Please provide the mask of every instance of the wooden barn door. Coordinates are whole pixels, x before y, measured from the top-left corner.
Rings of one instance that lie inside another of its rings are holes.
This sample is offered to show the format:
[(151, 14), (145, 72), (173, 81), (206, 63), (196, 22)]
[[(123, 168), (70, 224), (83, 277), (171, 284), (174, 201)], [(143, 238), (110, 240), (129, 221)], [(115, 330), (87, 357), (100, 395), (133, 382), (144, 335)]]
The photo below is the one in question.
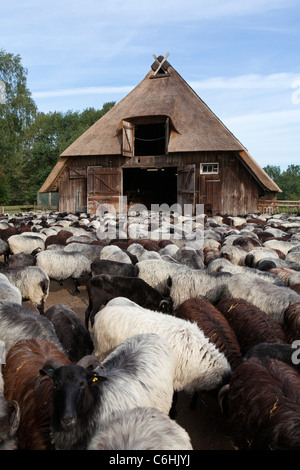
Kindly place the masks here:
[(194, 211), (195, 205), (195, 165), (186, 165), (177, 168), (177, 202), (184, 210), (184, 204), (191, 204)]
[(90, 166), (87, 170), (87, 211), (90, 213), (96, 213), (98, 206), (102, 204), (112, 204), (118, 211), (119, 207), (119, 197), (121, 194), (121, 168), (106, 168)]
[(204, 209), (205, 213), (208, 213), (213, 215), (220, 211), (220, 179), (219, 174), (205, 174), (207, 175), (200, 174), (200, 178), (199, 181), (200, 185), (199, 192), (199, 203), (204, 205)]

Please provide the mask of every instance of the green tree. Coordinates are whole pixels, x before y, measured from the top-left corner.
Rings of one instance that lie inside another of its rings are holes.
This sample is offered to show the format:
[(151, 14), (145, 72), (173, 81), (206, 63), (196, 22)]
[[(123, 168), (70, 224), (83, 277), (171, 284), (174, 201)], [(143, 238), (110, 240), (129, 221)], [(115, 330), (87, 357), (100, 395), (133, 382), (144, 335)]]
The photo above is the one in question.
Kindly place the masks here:
[(65, 113), (53, 112), (45, 114), (41, 112), (37, 113), (36, 119), (27, 130), (23, 145), (23, 149), (22, 153), (23, 157), (22, 168), (19, 178), (20, 196), (23, 202), (31, 204), (36, 201), (37, 192), (59, 159), (62, 152), (75, 140), (93, 124), (105, 114), (116, 103), (110, 102), (105, 104), (101, 110), (96, 110), (93, 108), (89, 108), (80, 113), (69, 111)]
[(300, 200), (300, 165), (291, 164), (285, 171), (281, 171), (280, 168), (281, 167), (269, 165), (264, 168), (267, 173), (275, 182), (279, 186), (283, 193), (278, 193), (277, 200)]
[(18, 195), (20, 171), (20, 166), (22, 159), (21, 151), (24, 137), (26, 131), (35, 118), (37, 109), (35, 104), (27, 87), (27, 71), (22, 65), (20, 56), (5, 52), (4, 50), (0, 50), (0, 73), (1, 89), (0, 112), (0, 166), (3, 170), (3, 177), (1, 183), (0, 202), (5, 203), (9, 201), (13, 202), (18, 199)]

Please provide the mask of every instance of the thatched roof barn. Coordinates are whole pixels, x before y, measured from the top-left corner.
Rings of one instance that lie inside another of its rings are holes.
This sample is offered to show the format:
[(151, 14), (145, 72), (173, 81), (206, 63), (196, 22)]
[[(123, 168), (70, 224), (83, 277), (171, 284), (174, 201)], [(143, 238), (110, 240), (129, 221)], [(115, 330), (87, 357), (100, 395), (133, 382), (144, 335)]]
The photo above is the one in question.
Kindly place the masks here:
[(127, 203), (143, 203), (148, 207), (152, 204), (203, 204), (208, 214), (225, 213), (233, 215), (250, 213), (257, 211), (258, 198), (274, 199), (280, 189), (252, 157), (246, 149), (167, 61), (161, 56), (155, 60), (145, 78), (126, 96), (68, 147), (42, 186), (40, 192), (59, 191), (59, 210), (64, 211), (84, 210), (95, 213), (98, 204), (111, 203), (117, 205), (119, 196), (127, 196)]

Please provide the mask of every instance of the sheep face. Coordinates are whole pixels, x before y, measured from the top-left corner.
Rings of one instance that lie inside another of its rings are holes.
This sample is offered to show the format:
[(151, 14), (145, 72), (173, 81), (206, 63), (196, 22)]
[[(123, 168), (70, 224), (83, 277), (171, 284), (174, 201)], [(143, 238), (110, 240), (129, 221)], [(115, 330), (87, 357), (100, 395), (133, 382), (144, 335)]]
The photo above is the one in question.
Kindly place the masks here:
[(99, 382), (106, 379), (90, 369), (77, 365), (71, 365), (61, 366), (54, 369), (45, 365), (41, 371), (41, 375), (47, 375), (53, 379), (53, 412), (51, 418), (51, 427), (54, 432), (70, 431), (74, 429), (78, 426), (82, 427), (83, 423), (89, 419), (89, 411), (95, 408), (99, 395)]

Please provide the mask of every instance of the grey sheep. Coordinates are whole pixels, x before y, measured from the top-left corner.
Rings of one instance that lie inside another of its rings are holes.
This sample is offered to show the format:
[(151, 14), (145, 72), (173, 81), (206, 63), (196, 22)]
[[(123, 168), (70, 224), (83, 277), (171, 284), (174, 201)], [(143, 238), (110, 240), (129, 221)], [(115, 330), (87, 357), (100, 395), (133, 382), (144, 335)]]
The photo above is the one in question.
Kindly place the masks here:
[(18, 442), (17, 441), (17, 435), (16, 435), (20, 420), (20, 409), (18, 404), (14, 399), (8, 403), (5, 398), (2, 389), (0, 392), (0, 451), (5, 450), (16, 450)]
[(56, 384), (53, 393), (51, 425), (52, 440), (56, 449), (86, 449), (97, 430), (113, 419), (130, 409), (138, 407), (154, 407), (167, 415), (171, 407), (173, 394), (174, 362), (174, 356), (168, 344), (159, 336), (155, 334), (145, 334), (143, 335), (133, 335), (113, 350), (100, 365), (95, 356), (87, 356), (81, 359), (76, 365), (64, 366), (59, 362), (47, 361), (41, 370), (41, 374), (50, 376)]
[(245, 274), (236, 274), (230, 278), (224, 287), (223, 298), (241, 298), (261, 309), (261, 310), (270, 315), (282, 325), (284, 312), (289, 305), (300, 302), (300, 296), (290, 288), (281, 286), (278, 286), (259, 278), (254, 278)]
[(6, 350), (7, 352), (18, 340), (31, 338), (44, 339), (51, 342), (57, 346), (60, 350), (64, 352), (63, 348), (56, 334), (52, 323), (46, 318), (45, 318), (36, 312), (28, 309), (18, 304), (6, 302), (0, 302), (0, 340), (4, 342)]
[(88, 446), (88, 450), (178, 450), (192, 450), (192, 446), (190, 437), (186, 431), (175, 421), (171, 419), (164, 413), (154, 408), (139, 407), (139, 408), (130, 409), (114, 419), (106, 423), (98, 430)]
[(8, 267), (1, 271), (7, 277), (10, 282), (20, 290), (23, 300), (30, 300), (36, 307), (40, 313), (43, 313), (45, 301), (48, 297), (50, 284), (50, 280), (46, 272), (41, 267), (35, 266), (27, 266), (23, 267)]
[(206, 270), (184, 269), (178, 271), (172, 275), (169, 281), (170, 289), (170, 296), (173, 301), (173, 308), (175, 309), (183, 302), (188, 299), (195, 297), (204, 297), (213, 304), (217, 303), (222, 298), (224, 287), (232, 276), (230, 273), (224, 272), (210, 272)]
[(19, 304), (20, 306), (22, 303), (22, 296), (19, 288), (18, 288), (12, 284), (4, 274), (0, 273), (0, 301), (5, 301)]

